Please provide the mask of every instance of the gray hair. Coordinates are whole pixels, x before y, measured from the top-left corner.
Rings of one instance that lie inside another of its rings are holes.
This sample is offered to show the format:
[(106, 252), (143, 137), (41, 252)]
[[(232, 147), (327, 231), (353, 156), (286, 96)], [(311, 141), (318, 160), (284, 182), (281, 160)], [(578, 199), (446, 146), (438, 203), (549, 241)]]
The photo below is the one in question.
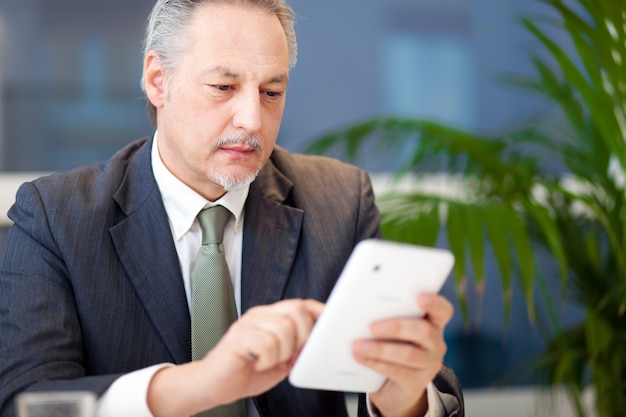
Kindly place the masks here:
[[(165, 71), (174, 71), (184, 48), (183, 40), (180, 35), (191, 23), (195, 11), (202, 5), (211, 3), (231, 5), (243, 7), (257, 7), (277, 16), (283, 28), (288, 42), (289, 60), (289, 69), (293, 68), (297, 60), (297, 44), (294, 26), (295, 22), (294, 12), (284, 0), (157, 0), (148, 19), (145, 33), (143, 57), (145, 59), (150, 51), (156, 52)], [(156, 109), (146, 97), (148, 116), (153, 125), (156, 125)], [(145, 80), (142, 74), (141, 87), (145, 94)]]

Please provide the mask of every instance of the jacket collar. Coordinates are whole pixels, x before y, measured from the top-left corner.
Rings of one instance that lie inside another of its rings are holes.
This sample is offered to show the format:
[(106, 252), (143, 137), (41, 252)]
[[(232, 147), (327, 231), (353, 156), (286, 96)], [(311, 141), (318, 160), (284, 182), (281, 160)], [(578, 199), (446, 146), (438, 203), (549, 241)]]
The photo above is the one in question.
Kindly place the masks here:
[(119, 256), (130, 279), (150, 318), (177, 364), (190, 361), (190, 338), (191, 326), (179, 263), (161, 196), (152, 173), (150, 155), (152, 141), (148, 140), (130, 157), (124, 177), (113, 197), (125, 215), (116, 225), (110, 228), (110, 233)]
[(288, 202), (293, 183), (278, 169), (270, 158), (251, 186), (245, 209), (243, 244), (242, 275), (241, 292), (242, 313), (254, 305), (274, 303), (282, 298), (295, 257), (301, 231), (304, 213), (302, 209), (290, 206)]

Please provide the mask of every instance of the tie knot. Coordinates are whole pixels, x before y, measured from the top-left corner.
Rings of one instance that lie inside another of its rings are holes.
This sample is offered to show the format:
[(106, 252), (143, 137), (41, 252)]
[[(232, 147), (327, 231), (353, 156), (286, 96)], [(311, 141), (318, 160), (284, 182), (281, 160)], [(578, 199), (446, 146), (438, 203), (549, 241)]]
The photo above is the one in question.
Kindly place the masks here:
[(203, 245), (211, 243), (221, 243), (223, 239), (224, 228), (230, 218), (231, 214), (229, 210), (222, 206), (218, 205), (203, 210), (198, 214), (198, 218), (202, 232), (202, 243)]

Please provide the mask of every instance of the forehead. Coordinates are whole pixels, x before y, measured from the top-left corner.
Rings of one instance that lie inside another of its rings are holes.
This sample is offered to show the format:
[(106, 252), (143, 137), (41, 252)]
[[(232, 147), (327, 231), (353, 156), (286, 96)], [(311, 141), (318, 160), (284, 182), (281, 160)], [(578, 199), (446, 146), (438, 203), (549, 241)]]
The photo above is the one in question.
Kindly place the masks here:
[(262, 67), (288, 67), (289, 59), (287, 38), (277, 16), (259, 7), (246, 7), (211, 3), (207, 3), (197, 9), (184, 36), (184, 40), (186, 44), (185, 55), (191, 57), (197, 65), (205, 65), (209, 67), (224, 66), (230, 68), (237, 63), (252, 65)]

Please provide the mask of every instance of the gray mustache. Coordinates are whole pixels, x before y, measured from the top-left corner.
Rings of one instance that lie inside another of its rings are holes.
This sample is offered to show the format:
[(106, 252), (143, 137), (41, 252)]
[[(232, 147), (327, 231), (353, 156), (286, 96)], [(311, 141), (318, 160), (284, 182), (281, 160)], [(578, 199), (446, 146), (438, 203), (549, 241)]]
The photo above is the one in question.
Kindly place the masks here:
[(220, 137), (215, 145), (213, 150), (216, 151), (220, 147), (226, 145), (233, 145), (238, 144), (247, 146), (251, 147), (256, 150), (261, 150), (261, 143), (259, 139), (254, 135), (250, 135), (246, 136), (242, 135), (236, 135), (230, 136)]

